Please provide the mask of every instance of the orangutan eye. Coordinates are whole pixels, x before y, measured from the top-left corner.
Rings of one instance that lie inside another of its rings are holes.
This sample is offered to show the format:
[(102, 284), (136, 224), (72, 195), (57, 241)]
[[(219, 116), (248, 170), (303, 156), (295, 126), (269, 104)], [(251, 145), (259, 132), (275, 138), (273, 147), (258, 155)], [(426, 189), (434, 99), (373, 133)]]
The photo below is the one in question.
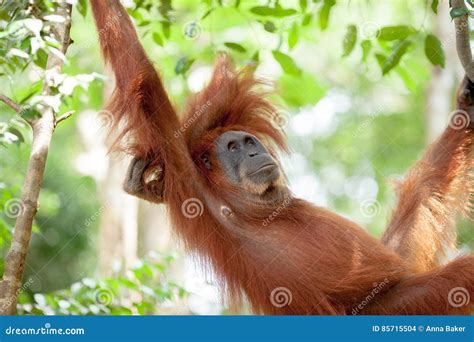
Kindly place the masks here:
[(234, 142), (229, 142), (227, 148), (228, 146), (228, 150), (232, 152), (236, 151), (238, 148), (237, 144)]
[(255, 140), (254, 142), (253, 138), (249, 137), (246, 137), (245, 140), (245, 144), (250, 146), (254, 146), (255, 144)]

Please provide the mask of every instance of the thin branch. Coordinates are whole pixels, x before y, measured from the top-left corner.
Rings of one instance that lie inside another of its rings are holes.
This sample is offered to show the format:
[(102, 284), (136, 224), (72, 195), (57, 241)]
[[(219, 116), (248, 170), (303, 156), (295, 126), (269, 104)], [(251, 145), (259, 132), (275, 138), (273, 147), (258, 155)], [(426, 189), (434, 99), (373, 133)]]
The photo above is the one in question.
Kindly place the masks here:
[(65, 120), (74, 114), (75, 113), (74, 109), (63, 114), (55, 119), (55, 127), (61, 122)]
[(18, 113), (21, 111), (21, 106), (19, 105), (11, 99), (4, 95), (0, 95), (0, 101), (4, 102), (4, 103), (10, 107), (15, 111)]
[[(467, 13), (461, 16), (454, 19), (455, 26), (456, 46), (458, 55), (461, 63), (464, 69), (466, 74), (471, 81), (474, 81), (474, 63), (472, 59), (472, 55), (470, 42), (469, 17)], [(464, 0), (451, 0), (451, 8), (463, 8), (467, 10)]]

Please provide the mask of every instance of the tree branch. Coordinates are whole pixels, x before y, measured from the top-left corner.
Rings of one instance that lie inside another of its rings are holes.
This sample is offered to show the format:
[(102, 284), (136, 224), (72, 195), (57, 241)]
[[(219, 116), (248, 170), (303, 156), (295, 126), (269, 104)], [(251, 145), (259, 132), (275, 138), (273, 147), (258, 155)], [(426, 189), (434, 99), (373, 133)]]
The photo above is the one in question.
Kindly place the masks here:
[(0, 101), (4, 102), (4, 103), (10, 107), (18, 113), (22, 110), (21, 109), (20, 105), (19, 105), (11, 99), (4, 95), (0, 95)]
[[(471, 81), (474, 81), (474, 64), (472, 59), (472, 55), (470, 41), (470, 34), (468, 18), (468, 13), (454, 19), (455, 26), (456, 46), (458, 55), (461, 63), (464, 69), (466, 74)], [(463, 8), (467, 10), (464, 0), (451, 0), (451, 8)]]
[(76, 111), (72, 110), (61, 115), (55, 119), (55, 127), (60, 123), (68, 118), (74, 114), (75, 112)]
[[(44, 173), (48, 151), (55, 125), (55, 116), (52, 108), (46, 107), (39, 118), (32, 120), (33, 138), (30, 157), (21, 196), (21, 200), (16, 202), (19, 207), (10, 249), (5, 259), (4, 275), (0, 283), (0, 315), (10, 315), (16, 313), (17, 298), (20, 293), (25, 261), (31, 236), (32, 224), (36, 213), (40, 187)], [(62, 16), (66, 21), (57, 24), (53, 31), (57, 39), (61, 44), (61, 51), (65, 53), (70, 43), (71, 14), (72, 6), (63, 1), (58, 4), (57, 14)], [(48, 57), (47, 70), (55, 69), (59, 72), (64, 61), (51, 53)], [(45, 82), (43, 89), (43, 95), (51, 95), (52, 91)]]

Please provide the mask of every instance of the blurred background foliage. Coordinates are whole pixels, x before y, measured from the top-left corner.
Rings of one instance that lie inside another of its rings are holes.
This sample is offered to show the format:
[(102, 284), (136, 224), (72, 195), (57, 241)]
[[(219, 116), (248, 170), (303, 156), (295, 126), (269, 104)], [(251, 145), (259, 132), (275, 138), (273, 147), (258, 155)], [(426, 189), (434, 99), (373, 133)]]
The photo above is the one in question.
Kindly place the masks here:
[[(237, 66), (252, 65), (258, 74), (274, 82), (275, 92), (272, 98), (280, 107), (279, 120), (289, 136), (292, 155), (283, 157), (292, 189), (297, 195), (332, 209), (358, 222), (379, 237), (395, 204), (395, 196), (390, 180), (398, 180), (419, 157), (426, 146), (446, 125), (456, 84), (461, 76), (454, 50), (454, 35), (446, 1), (406, 0), (379, 1), (307, 0), (294, 1), (182, 0), (126, 0), (126, 5), (137, 26), (142, 43), (161, 74), (174, 103), (182, 110), (189, 95), (201, 89), (209, 75), (216, 55), (221, 52), (229, 53)], [(105, 276), (98, 271), (102, 188), (90, 170), (107, 158), (105, 148), (93, 157), (86, 153), (87, 144), (79, 126), (81, 115), (102, 109), (109, 79), (101, 61), (96, 33), (87, 1), (76, 0), (74, 6), (71, 36), (74, 42), (69, 48), (54, 102), (59, 113), (74, 110), (76, 114), (58, 127), (53, 137), (26, 267), (20, 309), (21, 313), (48, 314), (86, 314), (155, 313), (162, 303), (182, 300), (189, 289), (176, 285), (165, 276), (171, 261), (168, 254), (143, 257), (130, 267), (122, 265)], [(25, 121), (45, 99), (40, 96), (46, 58), (49, 53), (57, 53), (57, 43), (48, 39), (48, 22), (54, 22), (55, 2), (46, 0), (14, 1), (0, 1), (0, 91), (26, 108), (19, 116), (0, 102), (0, 249), (5, 256), (10, 243), (15, 217), (10, 204), (19, 197), (30, 150), (31, 134)], [(462, 248), (473, 249), (473, 223), (460, 219), (459, 229)], [(169, 249), (179, 251), (179, 245), (173, 243)], [(4, 262), (0, 257), (0, 272)]]

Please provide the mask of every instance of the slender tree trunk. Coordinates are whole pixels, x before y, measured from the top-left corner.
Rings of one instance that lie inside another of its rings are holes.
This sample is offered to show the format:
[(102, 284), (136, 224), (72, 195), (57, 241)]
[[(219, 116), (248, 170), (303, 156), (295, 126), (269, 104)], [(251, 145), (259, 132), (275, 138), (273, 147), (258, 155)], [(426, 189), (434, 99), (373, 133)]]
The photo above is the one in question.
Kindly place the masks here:
[(102, 205), (101, 218), (99, 229), (99, 268), (101, 276), (110, 276), (114, 267), (118, 265), (125, 269), (129, 268), (137, 258), (137, 254), (138, 226), (137, 222), (138, 210), (138, 199), (131, 196), (123, 191), (122, 185), (127, 167), (126, 163), (122, 157), (111, 155), (109, 159), (108, 168), (106, 177), (99, 187), (101, 201)]
[(453, 101), (451, 95), (456, 82), (456, 75), (461, 73), (462, 69), (457, 61), (456, 45), (453, 39), (454, 35), (454, 28), (449, 19), (449, 6), (447, 2), (440, 2), (438, 8), (438, 14), (435, 20), (435, 31), (444, 48), (446, 59), (445, 67), (441, 68), (437, 66), (432, 67), (431, 72), (431, 77), (426, 96), (426, 109), (425, 113), (426, 117), (427, 133), (427, 143), (432, 143), (441, 133), (445, 129), (449, 114), (452, 110)]
[[(102, 276), (112, 276), (112, 271), (115, 266), (120, 266), (124, 269), (128, 269), (137, 259), (138, 231), (138, 207), (139, 199), (129, 195), (124, 191), (122, 186), (126, 175), (126, 171), (130, 160), (121, 155), (113, 154), (109, 154), (107, 169), (106, 178), (98, 182), (102, 208), (99, 229), (99, 271)], [(110, 96), (114, 87), (113, 81), (104, 82), (104, 98), (108, 99)], [(104, 142), (107, 147), (114, 138), (110, 137)], [(112, 70), (107, 70), (107, 75), (113, 75)]]
[[(15, 225), (11, 247), (5, 259), (5, 268), (3, 277), (0, 283), (0, 314), (16, 314), (17, 297), (20, 293), (25, 261), (31, 235), (33, 221), (38, 207), (38, 199), (45, 168), (49, 147), (56, 123), (56, 119), (52, 108), (46, 107), (40, 118), (31, 122), (33, 133), (33, 138), (31, 152), (21, 196), (20, 210)], [(65, 53), (70, 43), (71, 5), (64, 3), (60, 4), (57, 13), (66, 19), (63, 23), (56, 25), (55, 30), (56, 38), (61, 44), (61, 51)], [(60, 70), (64, 61), (50, 53), (46, 70), (54, 69)], [(51, 89), (45, 84), (43, 94), (51, 95)]]

